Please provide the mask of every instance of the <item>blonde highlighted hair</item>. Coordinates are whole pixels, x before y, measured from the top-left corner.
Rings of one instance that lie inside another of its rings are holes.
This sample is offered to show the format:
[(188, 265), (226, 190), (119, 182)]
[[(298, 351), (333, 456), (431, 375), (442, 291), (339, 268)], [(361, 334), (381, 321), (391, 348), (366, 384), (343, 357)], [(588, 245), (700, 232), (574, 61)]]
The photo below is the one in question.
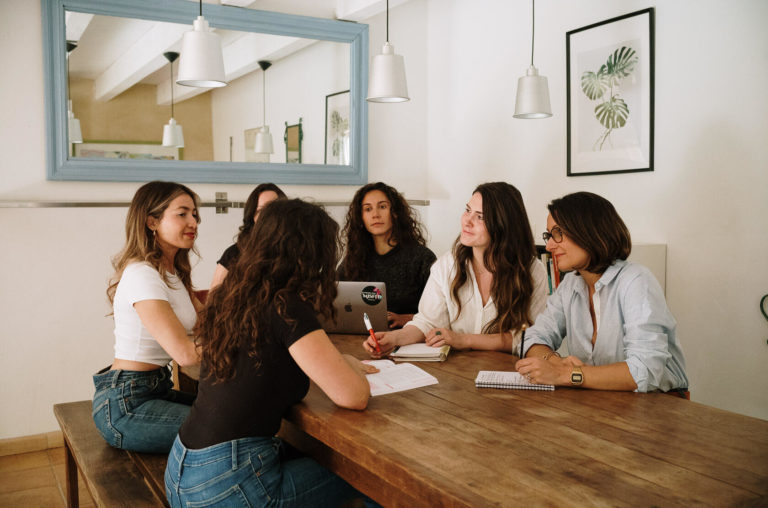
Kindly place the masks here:
[[(195, 207), (199, 209), (199, 196), (184, 185), (172, 182), (153, 181), (143, 185), (136, 191), (129, 208), (126, 220), (126, 242), (122, 250), (111, 259), (115, 271), (107, 289), (107, 295), (111, 305), (114, 301), (115, 292), (126, 266), (133, 262), (147, 262), (157, 270), (165, 283), (169, 284), (166, 271), (160, 268), (163, 253), (155, 238), (155, 232), (147, 226), (149, 216), (160, 220), (171, 202), (177, 197), (184, 194), (189, 195), (195, 203)], [(189, 249), (179, 249), (175, 256), (173, 264), (176, 274), (188, 291), (192, 292), (191, 273), (191, 266), (189, 258)], [(198, 214), (196, 214), (197, 223), (201, 222)], [(191, 251), (199, 255), (194, 246)]]

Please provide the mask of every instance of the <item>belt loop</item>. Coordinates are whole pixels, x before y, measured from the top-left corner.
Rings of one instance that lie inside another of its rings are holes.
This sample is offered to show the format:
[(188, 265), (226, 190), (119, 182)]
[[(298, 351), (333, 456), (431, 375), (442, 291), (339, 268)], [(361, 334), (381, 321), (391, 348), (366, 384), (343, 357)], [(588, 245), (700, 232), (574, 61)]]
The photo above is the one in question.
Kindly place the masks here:
[(118, 382), (118, 378), (121, 371), (122, 370), (111, 370), (111, 388), (115, 388), (117, 386)]
[(178, 478), (176, 479), (176, 483), (177, 491), (178, 493), (178, 487), (180, 483), (180, 480), (184, 466), (184, 461), (187, 453), (187, 449), (180, 440), (177, 435), (176, 441), (177, 440), (181, 446), (182, 451), (180, 456), (178, 460), (179, 460)]
[(232, 469), (234, 472), (237, 468), (238, 460), (237, 455), (238, 457), (238, 451), (237, 440), (233, 440), (231, 443), (232, 459)]

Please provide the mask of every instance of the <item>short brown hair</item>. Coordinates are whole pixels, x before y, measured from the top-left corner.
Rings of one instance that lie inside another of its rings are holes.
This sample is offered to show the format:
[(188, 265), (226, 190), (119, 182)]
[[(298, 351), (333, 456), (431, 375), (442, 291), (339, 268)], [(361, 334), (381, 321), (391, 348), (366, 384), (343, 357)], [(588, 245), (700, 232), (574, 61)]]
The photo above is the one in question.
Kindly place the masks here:
[(592, 273), (602, 273), (617, 259), (626, 260), (631, 252), (631, 237), (627, 227), (610, 202), (597, 194), (586, 192), (576, 192), (552, 201), (548, 206), (548, 210), (557, 224), (567, 236), (588, 253), (589, 259), (587, 266), (582, 269)]

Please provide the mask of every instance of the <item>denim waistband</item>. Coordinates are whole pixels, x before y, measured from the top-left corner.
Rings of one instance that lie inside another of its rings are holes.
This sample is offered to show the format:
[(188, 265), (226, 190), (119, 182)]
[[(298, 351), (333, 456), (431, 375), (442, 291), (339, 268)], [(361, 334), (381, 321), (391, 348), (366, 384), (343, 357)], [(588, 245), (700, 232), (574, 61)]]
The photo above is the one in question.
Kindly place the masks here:
[(259, 450), (271, 449), (276, 451), (281, 446), (282, 440), (277, 437), (248, 437), (220, 443), (201, 449), (188, 449), (177, 436), (170, 453), (172, 459), (185, 466), (200, 466), (224, 459), (230, 459), (232, 463), (232, 468), (236, 469), (239, 463), (249, 459), (250, 455), (254, 453), (264, 453)]
[(161, 367), (157, 369), (149, 371), (109, 370), (108, 366), (107, 368), (103, 369), (93, 376), (93, 379), (96, 390), (100, 390), (109, 388), (113, 388), (127, 382), (135, 380), (145, 380), (149, 382), (159, 381), (160, 382), (171, 378), (171, 371), (166, 367)]

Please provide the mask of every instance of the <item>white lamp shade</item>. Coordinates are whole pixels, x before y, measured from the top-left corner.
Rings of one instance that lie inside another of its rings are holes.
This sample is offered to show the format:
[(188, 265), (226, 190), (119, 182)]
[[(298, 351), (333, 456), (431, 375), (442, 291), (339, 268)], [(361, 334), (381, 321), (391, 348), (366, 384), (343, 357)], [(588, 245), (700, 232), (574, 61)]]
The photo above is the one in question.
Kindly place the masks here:
[(382, 53), (371, 58), (371, 71), (367, 101), (374, 102), (402, 102), (410, 100), (408, 93), (403, 56), (394, 54), (394, 48), (389, 42), (385, 42), (382, 49)]
[(548, 88), (548, 82), (547, 78), (543, 76), (539, 76), (538, 71), (534, 66), (528, 68), (525, 76), (519, 78), (516, 99), (514, 118), (527, 119), (547, 118), (552, 116)]
[(162, 146), (176, 147), (183, 148), (184, 146), (184, 142), (182, 126), (178, 125), (174, 118), (171, 118), (168, 124), (164, 126), (163, 133)]
[(254, 145), (254, 152), (264, 154), (273, 154), (273, 145), (271, 133), (269, 131), (269, 126), (264, 125), (256, 134)]
[(193, 25), (194, 29), (185, 33), (183, 37), (177, 78), (176, 83), (185, 86), (204, 87), (208, 88), (226, 86), (221, 42), (218, 34), (211, 32), (208, 23), (203, 16), (198, 16)]
[(79, 119), (76, 118), (72, 109), (72, 102), (71, 98), (68, 102), (68, 109), (67, 113), (68, 119), (68, 131), (69, 143), (83, 143), (81, 127)]

